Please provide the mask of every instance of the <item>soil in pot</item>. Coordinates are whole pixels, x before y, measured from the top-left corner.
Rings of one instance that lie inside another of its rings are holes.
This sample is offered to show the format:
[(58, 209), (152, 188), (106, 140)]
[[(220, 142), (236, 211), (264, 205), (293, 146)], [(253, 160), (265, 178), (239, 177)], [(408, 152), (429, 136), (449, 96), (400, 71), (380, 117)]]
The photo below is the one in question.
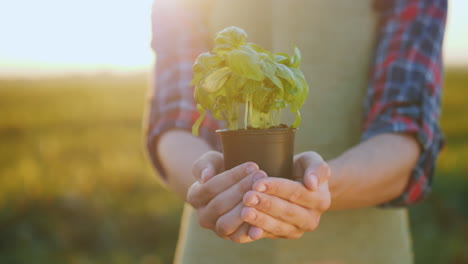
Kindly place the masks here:
[(216, 131), (220, 134), (223, 147), (225, 169), (227, 170), (249, 161), (255, 162), (261, 169), (266, 172), (268, 176), (287, 178), (291, 178), (293, 171), (294, 139), (296, 129), (290, 128), (284, 125), (278, 127), (267, 129), (255, 129), (251, 128), (242, 130), (222, 130)]

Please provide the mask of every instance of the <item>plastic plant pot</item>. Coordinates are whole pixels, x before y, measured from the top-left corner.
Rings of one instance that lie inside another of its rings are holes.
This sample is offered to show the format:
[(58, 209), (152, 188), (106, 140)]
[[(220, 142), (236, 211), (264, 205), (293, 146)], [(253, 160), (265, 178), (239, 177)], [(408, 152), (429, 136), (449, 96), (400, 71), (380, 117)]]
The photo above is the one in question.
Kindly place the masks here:
[(294, 140), (296, 129), (292, 128), (274, 128), (272, 129), (222, 130), (216, 131), (220, 134), (223, 148), (225, 168), (227, 170), (249, 161), (254, 162), (260, 167), (260, 169), (266, 172), (268, 176), (287, 178), (292, 179), (293, 171)]

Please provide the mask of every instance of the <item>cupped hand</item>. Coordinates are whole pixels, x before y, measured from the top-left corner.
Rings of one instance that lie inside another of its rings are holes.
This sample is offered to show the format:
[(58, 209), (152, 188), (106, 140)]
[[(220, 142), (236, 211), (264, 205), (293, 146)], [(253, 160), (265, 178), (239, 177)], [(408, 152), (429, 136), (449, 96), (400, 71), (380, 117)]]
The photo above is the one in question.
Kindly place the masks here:
[(306, 232), (313, 231), (318, 227), (321, 215), (330, 207), (331, 202), (331, 198), (328, 186), (328, 179), (330, 175), (330, 171), (329, 166), (325, 163), (320, 155), (314, 152), (305, 152), (296, 156), (294, 160), (294, 180), (270, 177), (257, 180), (253, 185), (253, 190), (249, 191), (244, 195), (243, 200), (246, 207), (242, 209), (241, 215), (241, 219), (253, 226), (248, 231), (249, 237), (253, 240), (257, 240), (263, 238), (280, 238), (295, 239), (299, 238)]
[(253, 162), (248, 162), (240, 165), (230, 170), (224, 171), (223, 164), (224, 163), (223, 156), (220, 152), (210, 151), (201, 156), (193, 165), (193, 174), (197, 180), (189, 189), (187, 195), (187, 201), (195, 208), (200, 226), (212, 230), (219, 236), (240, 243), (244, 243), (253, 241), (248, 234), (250, 226), (241, 219), (241, 213), (244, 206), (242, 201), (244, 194), (251, 189), (254, 181), (267, 177), (265, 173)]

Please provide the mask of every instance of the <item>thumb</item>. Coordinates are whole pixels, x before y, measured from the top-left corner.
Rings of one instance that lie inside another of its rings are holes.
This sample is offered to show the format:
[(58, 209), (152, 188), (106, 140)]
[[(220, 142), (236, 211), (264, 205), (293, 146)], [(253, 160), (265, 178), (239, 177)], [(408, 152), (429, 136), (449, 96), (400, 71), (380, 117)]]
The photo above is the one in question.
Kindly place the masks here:
[(199, 159), (195, 161), (192, 167), (192, 173), (195, 178), (201, 183), (205, 183), (206, 182), (217, 174), (223, 171), (224, 165), (224, 161), (223, 154), (219, 152), (215, 151), (209, 151), (202, 155)]
[(328, 180), (330, 174), (330, 170), (328, 164), (324, 161), (320, 155), (314, 152), (307, 152), (302, 154), (299, 161), (304, 169), (304, 184), (306, 188), (312, 191), (318, 190), (319, 186)]

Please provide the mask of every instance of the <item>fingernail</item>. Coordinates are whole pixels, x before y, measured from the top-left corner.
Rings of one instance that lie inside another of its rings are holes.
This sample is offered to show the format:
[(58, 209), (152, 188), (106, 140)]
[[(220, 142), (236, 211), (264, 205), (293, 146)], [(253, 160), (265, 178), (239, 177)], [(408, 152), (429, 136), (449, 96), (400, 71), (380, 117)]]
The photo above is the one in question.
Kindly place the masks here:
[(318, 188), (318, 179), (316, 175), (314, 174), (310, 174), (309, 177), (312, 189), (315, 190)]
[(206, 168), (204, 169), (203, 170), (201, 176), (201, 182), (204, 183), (206, 182), (209, 176), (210, 170), (210, 168)]
[(255, 173), (253, 177), (253, 182), (254, 182), (263, 178), (265, 178), (265, 176), (263, 172), (259, 171), (260, 172)]
[(250, 201), (250, 205), (257, 205), (259, 202), (259, 200), (257, 196), (254, 196)]
[(246, 171), (247, 174), (250, 174), (256, 171), (258, 168), (252, 164), (251, 164), (247, 166)]
[(264, 192), (266, 189), (266, 185), (262, 184), (261, 184), (257, 186), (256, 191), (260, 192)]

